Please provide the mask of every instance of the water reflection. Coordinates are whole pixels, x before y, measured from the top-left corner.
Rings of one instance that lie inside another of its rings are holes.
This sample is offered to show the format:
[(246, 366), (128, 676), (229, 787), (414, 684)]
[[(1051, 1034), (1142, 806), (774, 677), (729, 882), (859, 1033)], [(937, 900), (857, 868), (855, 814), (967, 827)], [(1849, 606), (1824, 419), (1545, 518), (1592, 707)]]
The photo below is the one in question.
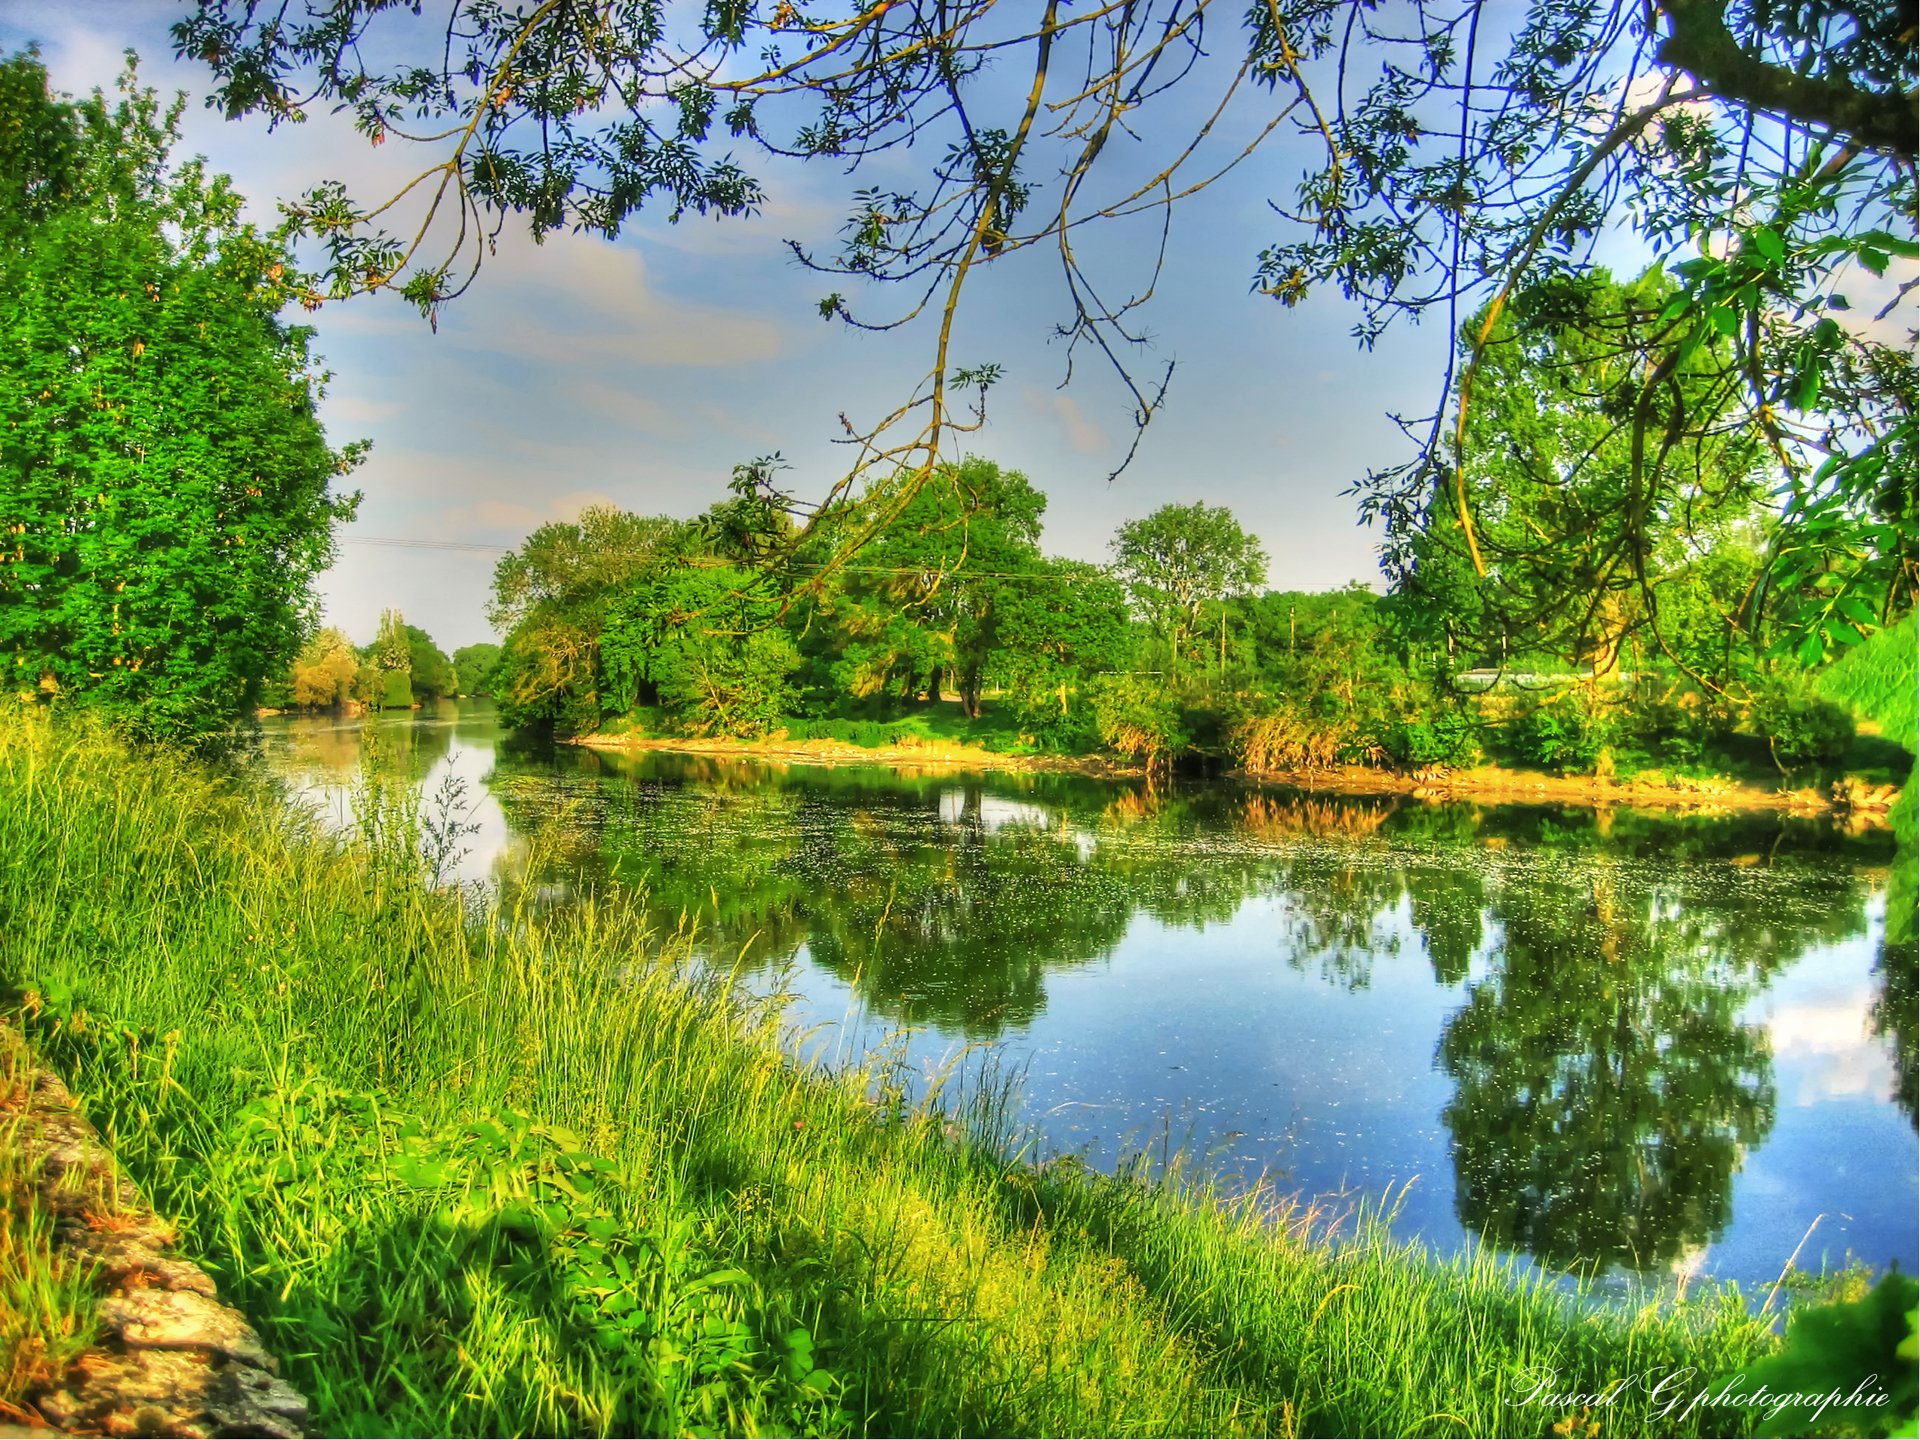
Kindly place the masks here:
[[(1070, 1104), (1140, 1123), (1188, 1102), (1253, 1165), (1278, 1164), (1310, 1191), (1428, 1175), (1407, 1224), (1436, 1240), (1477, 1233), (1547, 1264), (1646, 1269), (1725, 1252), (1731, 1273), (1771, 1277), (1812, 1215), (1847, 1207), (1867, 1259), (1914, 1261), (1914, 963), (1896, 928), (1867, 979), (1891, 841), (1768, 813), (1672, 818), (1622, 811), (1417, 804), (1394, 798), (1291, 795), (1218, 786), (1154, 790), (1061, 774), (969, 777), (501, 746), (484, 710), (379, 725), (379, 763), (431, 789), (447, 773), (485, 782), (478, 872), (553, 900), (611, 885), (641, 893), (661, 929), (698, 923), (711, 955), (754, 972), (794, 966), (815, 1019), (853, 1000), (879, 1023), (1048, 1057), (1027, 1113), (1064, 1144), (1081, 1133), (1052, 1119)], [(359, 757), (355, 726), (301, 721), (273, 735), (277, 770), (338, 787)], [(1855, 1170), (1838, 1183), (1820, 1146), (1846, 1145)]]
[[(1497, 906), (1503, 937), (1497, 965), (1470, 986), (1468, 1002), (1448, 1024), (1439, 1045), (1440, 1062), (1458, 1086), (1444, 1117), (1452, 1134), (1458, 1212), (1463, 1225), (1556, 1266), (1574, 1263), (1661, 1265), (1722, 1234), (1729, 1218), (1730, 1184), (1744, 1149), (1762, 1142), (1774, 1121), (1775, 1098), (1767, 1034), (1739, 1016), (1779, 956), (1731, 943), (1719, 918), (1660, 884), (1641, 882), (1601, 858), (1582, 883), (1543, 881), (1502, 891)], [(1833, 921), (1843, 931), (1859, 922), (1848, 914)]]

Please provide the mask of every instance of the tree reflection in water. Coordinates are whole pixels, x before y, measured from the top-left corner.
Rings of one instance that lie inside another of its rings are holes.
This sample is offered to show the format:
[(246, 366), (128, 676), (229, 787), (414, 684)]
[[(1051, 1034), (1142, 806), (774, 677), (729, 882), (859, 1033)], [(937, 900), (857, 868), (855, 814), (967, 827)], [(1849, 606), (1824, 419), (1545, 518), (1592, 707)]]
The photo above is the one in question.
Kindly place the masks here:
[[(663, 929), (698, 920), (713, 955), (765, 968), (807, 956), (847, 984), (871, 1014), (985, 1041), (1026, 1025), (1046, 1007), (1048, 975), (1109, 956), (1139, 919), (1196, 929), (1228, 921), (1255, 895), (1275, 901), (1281, 954), (1290, 966), (1351, 991), (1371, 986), (1375, 963), (1401, 943), (1419, 942), (1438, 984), (1465, 992), (1437, 1042), (1436, 1065), (1455, 1087), (1446, 1108), (1461, 1225), (1549, 1264), (1660, 1266), (1717, 1237), (1730, 1221), (1733, 1176), (1774, 1124), (1776, 1098), (1766, 1029), (1741, 1017), (1778, 969), (1813, 945), (1859, 934), (1866, 923), (1865, 866), (1886, 859), (1885, 843), (1765, 814), (1688, 820), (1596, 811), (1503, 809), (1258, 793), (1222, 786), (1145, 790), (1056, 775), (965, 777), (793, 769), (669, 755), (563, 759), (578, 820), (548, 863), (574, 883), (640, 890)], [(1905, 1057), (1901, 1099), (1912, 1114), (1912, 947), (1884, 954), (1881, 1022)], [(494, 784), (515, 830), (535, 827), (555, 787)], [(1817, 887), (1794, 877), (1794, 855), (1838, 849), (1861, 863), (1821, 863)]]

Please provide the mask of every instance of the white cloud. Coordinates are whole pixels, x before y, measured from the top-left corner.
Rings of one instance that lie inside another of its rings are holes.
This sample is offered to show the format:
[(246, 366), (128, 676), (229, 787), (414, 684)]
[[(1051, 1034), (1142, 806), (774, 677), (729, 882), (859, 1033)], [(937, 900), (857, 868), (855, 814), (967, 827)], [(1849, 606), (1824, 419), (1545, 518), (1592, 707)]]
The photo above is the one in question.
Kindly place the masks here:
[(1105, 431), (1085, 415), (1074, 395), (1058, 390), (1049, 391), (1030, 385), (1022, 388), (1021, 397), (1023, 404), (1034, 413), (1052, 417), (1073, 450), (1080, 455), (1096, 455), (1110, 450), (1111, 442)]
[(783, 351), (780, 327), (758, 314), (666, 298), (650, 286), (645, 258), (632, 247), (572, 234), (551, 236), (539, 247), (523, 239), (503, 240), (499, 253), (483, 268), (482, 285), (441, 327), (455, 345), (551, 364), (568, 366), (727, 367), (772, 360)]

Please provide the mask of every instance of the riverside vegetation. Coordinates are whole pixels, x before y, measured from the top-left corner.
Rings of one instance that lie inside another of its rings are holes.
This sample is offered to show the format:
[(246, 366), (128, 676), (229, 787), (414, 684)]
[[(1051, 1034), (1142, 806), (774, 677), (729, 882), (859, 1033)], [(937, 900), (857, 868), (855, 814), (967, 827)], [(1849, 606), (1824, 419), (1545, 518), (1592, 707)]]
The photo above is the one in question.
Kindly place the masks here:
[[(1766, 1326), (1731, 1289), (1630, 1307), (1525, 1275), (1483, 1250), (1441, 1263), (1358, 1217), (1341, 1226), (1263, 1194), (1234, 1202), (1136, 1169), (1106, 1177), (1019, 1151), (990, 1092), (910, 1103), (883, 1065), (827, 1077), (791, 1065), (774, 1007), (687, 963), (690, 935), (650, 931), (620, 894), (557, 909), (522, 891), (483, 902), (431, 882), (453, 836), (401, 796), (368, 790), (358, 836), (338, 839), (264, 789), (165, 754), (131, 757), (106, 733), (9, 718), (0, 739), (0, 893), (6, 981), (34, 1045), (62, 1071), (123, 1162), (284, 1361), (324, 1429), (340, 1433), (802, 1431), (841, 1433), (1496, 1433), (1596, 1424), (1605, 1433), (1747, 1432), (1756, 1416), (1713, 1407), (1665, 1417), (1633, 1389), (1590, 1414), (1517, 1411), (1508, 1376), (1544, 1366), (1573, 1393), (1667, 1366), (1729, 1374), (1772, 1346)], [(22, 1311), (61, 1331), (60, 1281)], [(30, 1298), (32, 1261), (0, 1281)]]

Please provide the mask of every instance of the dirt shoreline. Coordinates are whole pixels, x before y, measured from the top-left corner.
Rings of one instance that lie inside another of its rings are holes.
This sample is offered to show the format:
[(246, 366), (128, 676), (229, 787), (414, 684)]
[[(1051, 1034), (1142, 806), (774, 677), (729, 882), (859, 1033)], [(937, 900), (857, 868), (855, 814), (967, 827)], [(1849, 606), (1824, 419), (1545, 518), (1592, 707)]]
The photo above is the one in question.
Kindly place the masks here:
[[(1821, 789), (1768, 789), (1752, 783), (1723, 779), (1605, 780), (1596, 777), (1558, 776), (1486, 766), (1461, 771), (1403, 774), (1357, 765), (1324, 770), (1257, 773), (1227, 770), (1222, 778), (1320, 793), (1355, 795), (1402, 795), (1425, 801), (1452, 800), (1499, 804), (1568, 804), (1686, 810), (1709, 809), (1771, 810), (1799, 814), (1883, 814), (1896, 793), (1891, 787), (1868, 788), (1865, 794), (1844, 805)], [(832, 740), (758, 741), (595, 734), (564, 742), (589, 749), (613, 751), (657, 751), (818, 765), (867, 764), (903, 769), (979, 770), (1079, 773), (1104, 778), (1142, 778), (1146, 769), (1097, 757), (1011, 756), (950, 742), (868, 748)]]

